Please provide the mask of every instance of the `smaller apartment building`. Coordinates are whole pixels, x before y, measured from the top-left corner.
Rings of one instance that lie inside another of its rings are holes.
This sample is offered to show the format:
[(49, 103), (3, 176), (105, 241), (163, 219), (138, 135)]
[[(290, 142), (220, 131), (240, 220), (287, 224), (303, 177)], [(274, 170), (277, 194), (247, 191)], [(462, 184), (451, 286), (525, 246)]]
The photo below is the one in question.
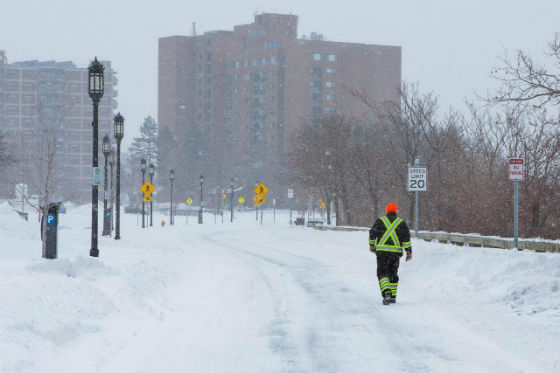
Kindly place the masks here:
[[(33, 164), (33, 159), (37, 157), (37, 145), (47, 129), (56, 131), (57, 163), (57, 175), (60, 179), (57, 190), (60, 197), (79, 202), (91, 201), (92, 157), (92, 122), (93, 114), (92, 103), (88, 93), (88, 69), (75, 66), (74, 62), (38, 61), (29, 61), (8, 63), (6, 53), (0, 50), (0, 130), (6, 134), (8, 143), (15, 152), (19, 163), (17, 170), (21, 171)], [(112, 118), (117, 105), (116, 75), (109, 61), (101, 61), (105, 67), (105, 92), (99, 106), (99, 136), (100, 144), (104, 134), (109, 134), (112, 140)], [(21, 174), (17, 183), (28, 183), (26, 176)], [(100, 164), (103, 164), (103, 156), (100, 150)], [(33, 194), (33, 184), (29, 191)]]

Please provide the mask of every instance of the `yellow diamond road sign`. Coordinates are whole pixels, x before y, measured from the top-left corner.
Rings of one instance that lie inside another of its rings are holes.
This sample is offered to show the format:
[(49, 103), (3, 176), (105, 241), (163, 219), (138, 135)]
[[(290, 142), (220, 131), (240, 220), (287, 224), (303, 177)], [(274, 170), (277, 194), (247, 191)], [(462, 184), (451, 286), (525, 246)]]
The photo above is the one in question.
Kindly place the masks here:
[(255, 194), (262, 196), (266, 195), (269, 191), (269, 189), (262, 183), (260, 183), (260, 184), (256, 186), (254, 190)]
[(148, 202), (152, 201), (152, 197), (150, 196), (148, 196), (144, 195), (143, 197), (143, 201)]
[(155, 191), (155, 187), (148, 181), (144, 182), (146, 183), (139, 189), (145, 194), (143, 195), (149, 196)]
[(191, 198), (188, 198), (186, 201), (187, 204), (190, 205), (194, 202), (193, 201)]
[(255, 196), (253, 200), (254, 200), (254, 202), (259, 204), (262, 203), (266, 203), (266, 198), (262, 196), (256, 195), (258, 196)]
[(246, 201), (245, 200), (243, 197), (240, 197), (238, 200), (239, 203), (242, 204)]

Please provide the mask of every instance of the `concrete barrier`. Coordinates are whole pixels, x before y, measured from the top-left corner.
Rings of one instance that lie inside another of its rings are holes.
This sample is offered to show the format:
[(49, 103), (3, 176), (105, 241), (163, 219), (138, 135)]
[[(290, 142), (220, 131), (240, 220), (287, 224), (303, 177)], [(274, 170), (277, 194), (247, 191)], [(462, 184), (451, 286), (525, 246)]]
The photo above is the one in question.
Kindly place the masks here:
[[(433, 241), (437, 241), (441, 243), (449, 243), (462, 246), (467, 245), (471, 247), (483, 247), (505, 249), (513, 249), (513, 239), (509, 239), (496, 237), (490, 237), (473, 234), (450, 233), (444, 232), (439, 232), (419, 231), (417, 239), (422, 239), (429, 242)], [(560, 243), (549, 241), (523, 240), (518, 241), (519, 250), (530, 250), (538, 252), (551, 252), (560, 253)], [(315, 229), (322, 230), (347, 231), (362, 231), (366, 232), (370, 229), (366, 227), (338, 226), (332, 226), (325, 225), (315, 227)], [(415, 232), (411, 232), (413, 237)]]

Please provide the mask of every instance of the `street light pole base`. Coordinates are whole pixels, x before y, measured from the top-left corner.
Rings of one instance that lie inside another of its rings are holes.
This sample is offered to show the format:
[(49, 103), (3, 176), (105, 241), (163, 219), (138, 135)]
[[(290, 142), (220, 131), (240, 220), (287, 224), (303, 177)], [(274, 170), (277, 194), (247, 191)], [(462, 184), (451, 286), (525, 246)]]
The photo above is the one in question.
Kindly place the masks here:
[(99, 255), (99, 250), (97, 249), (90, 249), (90, 256), (93, 257), (98, 257)]

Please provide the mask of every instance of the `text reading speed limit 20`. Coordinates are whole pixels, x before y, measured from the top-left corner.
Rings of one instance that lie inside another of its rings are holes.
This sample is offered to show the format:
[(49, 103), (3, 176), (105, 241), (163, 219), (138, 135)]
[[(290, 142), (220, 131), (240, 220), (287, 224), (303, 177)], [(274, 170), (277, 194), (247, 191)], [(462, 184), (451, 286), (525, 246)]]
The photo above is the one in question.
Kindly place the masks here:
[(407, 185), (408, 187), (408, 191), (427, 191), (427, 167), (408, 167), (408, 181)]

